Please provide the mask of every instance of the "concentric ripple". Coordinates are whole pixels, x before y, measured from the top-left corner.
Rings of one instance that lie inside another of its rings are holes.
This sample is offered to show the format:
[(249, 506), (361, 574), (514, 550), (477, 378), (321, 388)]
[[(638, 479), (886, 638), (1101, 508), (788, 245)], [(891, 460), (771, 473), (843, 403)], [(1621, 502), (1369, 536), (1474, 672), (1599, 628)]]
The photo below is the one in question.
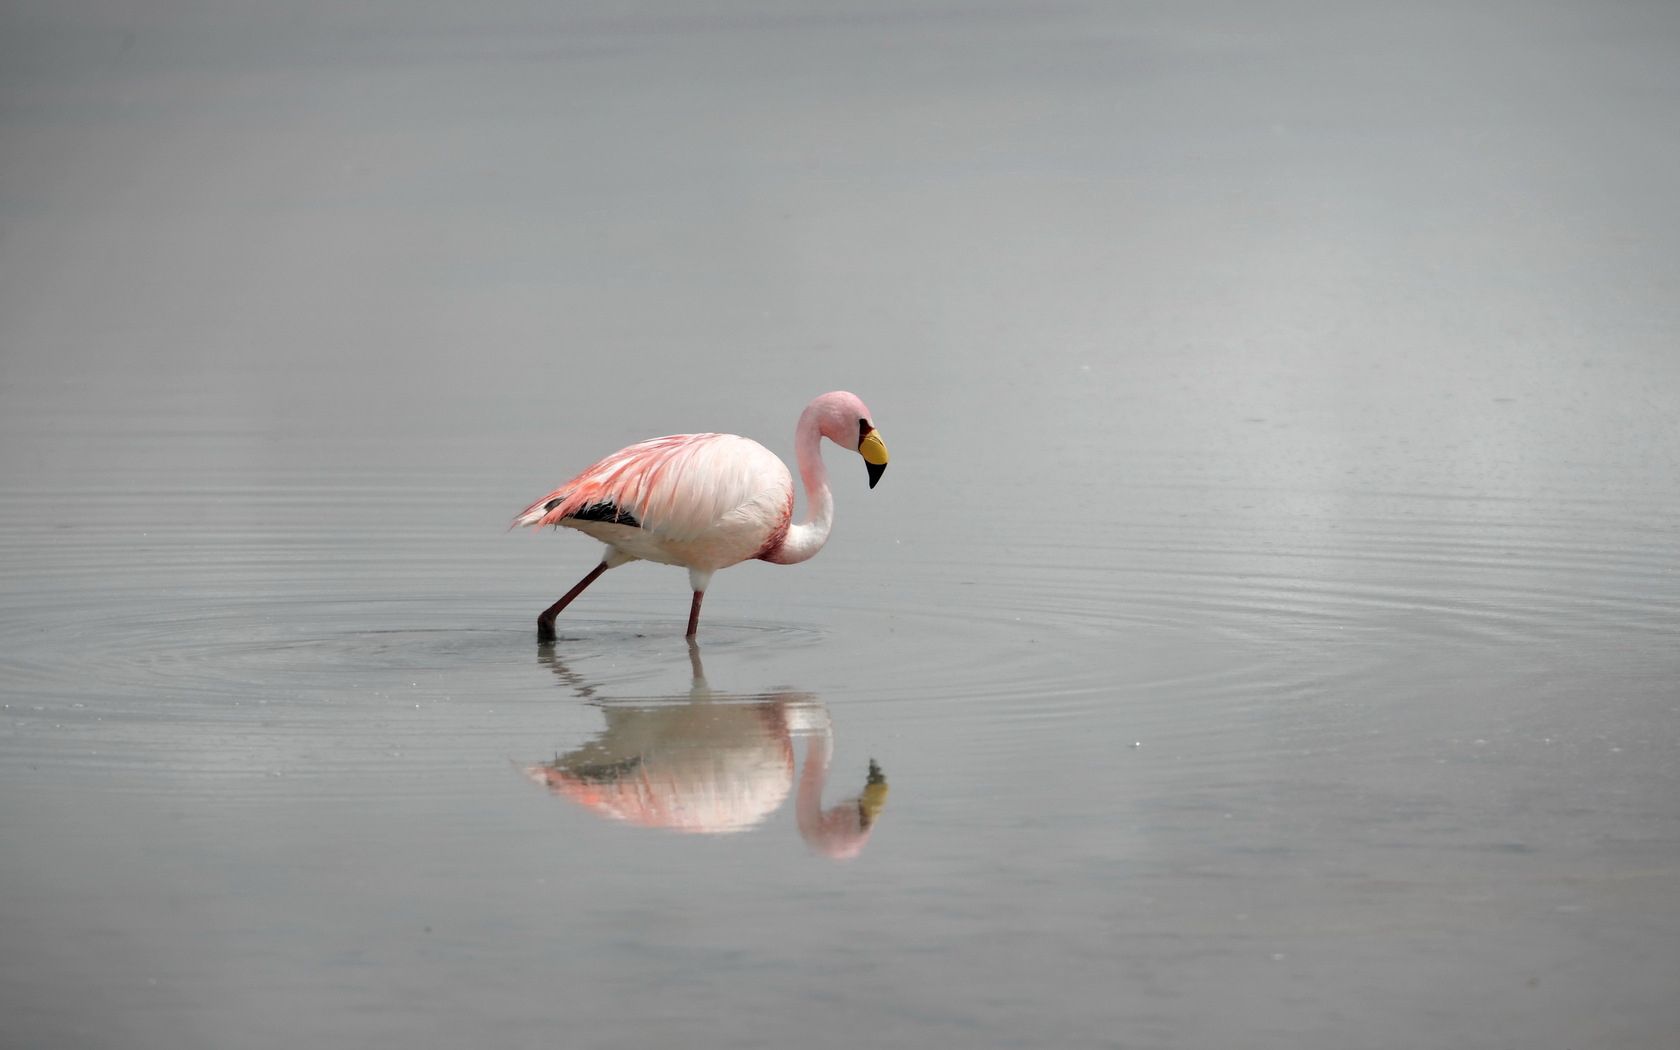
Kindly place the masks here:
[[(895, 720), (942, 719), (967, 747), (1007, 757), (1027, 752), (1038, 738), (1086, 727), (1062, 748), (1109, 748), (1122, 739), (1183, 740), (1212, 761), (1205, 726), (1259, 726), (1281, 703), (1328, 723), (1350, 703), (1404, 702), (1419, 660), (1468, 673), (1488, 661), (1543, 666), (1581, 645), (1641, 657), (1667, 651), (1680, 618), (1680, 554), (1662, 516), (1563, 503), (1462, 503), (1387, 495), (1353, 502), (1332, 517), (1292, 517), (1278, 512), (1100, 523), (1073, 540), (1002, 549), (999, 536), (978, 531), (854, 566), (838, 554), (802, 575), (776, 574), (774, 615), (747, 620), (720, 610), (705, 622), (701, 646), (725, 668), (727, 687), (762, 688), (772, 683), (728, 676), (737, 661), (839, 703), (889, 705)], [(402, 755), (457, 761), (463, 745), (515, 754), (496, 718), (525, 703), (546, 721), (558, 696), (666, 694), (682, 684), (688, 659), (677, 632), (681, 590), (663, 569), (629, 570), (601, 595), (560, 622), (566, 691), (534, 657), (529, 618), (559, 581), (509, 588), (532, 573), (531, 548), (436, 525), (393, 533), (376, 512), (329, 487), (239, 491), (265, 511), (261, 527), (235, 525), (206, 491), (175, 492), (168, 526), (134, 532), (118, 523), (45, 525), (64, 492), (21, 492), (0, 517), (0, 553), (11, 585), (0, 611), (0, 671), (8, 685), (11, 747), (76, 768), (99, 763), (160, 761), (178, 773), (315, 772)], [(737, 611), (753, 588), (750, 574), (728, 590)], [(338, 513), (329, 530), (313, 518)]]
[[(947, 544), (937, 558), (897, 566), (882, 603), (904, 644), (884, 659), (892, 675), (870, 675), (860, 692), (902, 705), (908, 717), (957, 715), (966, 743), (1002, 754), (1029, 753), (1032, 738), (1078, 726), (1081, 734), (1058, 745), (1070, 753), (1143, 738), (1193, 741), (1201, 762), (1236, 760), (1205, 737), (1210, 728), (1262, 727), (1286, 710), (1319, 738), (1334, 740), (1350, 709), (1400, 707), (1442, 677), (1474, 676), (1486, 668), (1566, 667), (1576, 651), (1621, 653), (1630, 664), (1664, 659), (1680, 626), (1680, 551), (1671, 532), (1645, 515), (1563, 505), (1470, 503), (1447, 515), (1439, 500), (1381, 499), (1379, 514), (1343, 513), (1331, 521), (1274, 516), (1163, 526), (1142, 521), (1095, 529), (1088, 543), (1034, 545), (1003, 556), (987, 538)], [(1222, 746), (1257, 753), (1256, 741), (1233, 736)]]

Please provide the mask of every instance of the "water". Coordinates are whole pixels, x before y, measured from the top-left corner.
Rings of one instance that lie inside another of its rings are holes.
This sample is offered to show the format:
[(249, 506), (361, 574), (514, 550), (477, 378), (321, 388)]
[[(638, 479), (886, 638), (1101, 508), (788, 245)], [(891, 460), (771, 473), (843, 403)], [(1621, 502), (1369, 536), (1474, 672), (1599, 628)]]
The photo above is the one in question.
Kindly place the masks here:
[[(497, 5), (13, 5), (0, 43), (0, 1044), (19, 1047), (562, 1046), (1661, 1047), (1680, 1030), (1680, 694), (1680, 487), (1676, 13), (1666, 6), (1506, 5), (1428, 9), (1236, 5), (623, 8)], [(786, 458), (804, 400), (837, 387), (867, 400), (895, 457), (879, 488), (832, 447), (838, 521), (829, 548), (805, 566), (738, 566), (713, 580), (697, 652), (685, 645), (686, 576), (646, 564), (612, 571), (561, 617), (557, 645), (534, 642), (534, 616), (595, 563), (591, 540), (503, 531), (513, 512), (600, 454), (655, 433), (720, 429), (754, 435)]]

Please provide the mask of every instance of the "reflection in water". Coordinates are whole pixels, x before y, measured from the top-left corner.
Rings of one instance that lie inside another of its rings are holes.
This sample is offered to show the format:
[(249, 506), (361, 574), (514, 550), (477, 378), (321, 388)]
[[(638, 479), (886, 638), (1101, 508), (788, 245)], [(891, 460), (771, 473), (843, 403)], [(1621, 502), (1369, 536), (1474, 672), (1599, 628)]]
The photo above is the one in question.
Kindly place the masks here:
[(714, 692), (706, 682), (697, 644), (690, 643), (693, 684), (686, 696), (647, 698), (642, 702), (601, 701), (596, 689), (565, 666), (549, 644), (540, 647), (540, 658), (581, 697), (601, 703), (608, 725), (598, 737), (549, 762), (530, 766), (525, 772), (533, 779), (605, 817), (686, 832), (724, 833), (744, 830), (762, 822), (784, 802), (795, 782), (794, 737), (805, 737), (804, 765), (798, 779), (795, 809), (799, 832), (811, 849), (835, 859), (855, 857), (862, 850), (885, 803), (888, 785), (873, 759), (861, 792), (824, 810), (821, 803), (833, 749), (833, 729), (826, 707), (811, 694), (791, 692), (742, 696)]

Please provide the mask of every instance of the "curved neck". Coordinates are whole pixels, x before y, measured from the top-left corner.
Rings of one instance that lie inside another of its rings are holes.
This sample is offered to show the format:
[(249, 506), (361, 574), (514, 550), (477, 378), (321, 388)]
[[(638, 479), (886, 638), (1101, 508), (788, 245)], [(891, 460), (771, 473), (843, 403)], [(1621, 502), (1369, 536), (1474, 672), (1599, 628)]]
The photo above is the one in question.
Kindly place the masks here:
[(791, 564), (808, 560), (823, 548), (830, 534), (833, 516), (833, 501), (827, 481), (827, 472), (820, 453), (821, 433), (817, 413), (809, 407), (800, 417), (796, 432), (796, 450), (798, 467), (805, 490), (808, 516), (804, 523), (790, 526), (783, 543), (768, 560), (782, 564)]
[(825, 810), (822, 806), (822, 794), (826, 784), (833, 747), (832, 733), (824, 731), (808, 738), (804, 764), (798, 784), (795, 803), (796, 821), (801, 837), (812, 850), (835, 859), (848, 859), (860, 853), (869, 838), (869, 828), (857, 797), (849, 798)]
[(826, 834), (826, 815), (822, 808), (822, 795), (826, 782), (833, 749), (832, 733), (826, 730), (810, 735), (807, 741), (804, 761), (797, 789), (795, 805), (796, 821), (802, 836), (808, 843), (819, 843)]

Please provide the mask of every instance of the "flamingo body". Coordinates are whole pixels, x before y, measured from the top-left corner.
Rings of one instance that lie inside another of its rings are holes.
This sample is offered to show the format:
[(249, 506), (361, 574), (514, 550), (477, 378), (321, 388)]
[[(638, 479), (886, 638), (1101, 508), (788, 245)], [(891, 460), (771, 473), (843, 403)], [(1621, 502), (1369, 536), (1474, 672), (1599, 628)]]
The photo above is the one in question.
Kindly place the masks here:
[(584, 533), (607, 545), (600, 566), (539, 617), (539, 639), (553, 640), (553, 618), (603, 571), (638, 559), (688, 568), (693, 592), (688, 634), (695, 635), (702, 596), (714, 571), (755, 558), (786, 564), (811, 558), (826, 542), (832, 520), (832, 500), (819, 450), (823, 436), (859, 452), (868, 463), (871, 488), (885, 469), (887, 454), (863, 403), (851, 393), (833, 392), (814, 399), (803, 412), (796, 433), (796, 445), (811, 518), (802, 524), (792, 524), (794, 494), (791, 473), (778, 457), (755, 441), (737, 435), (712, 433), (673, 435), (640, 442), (605, 457), (525, 509), (514, 518), (513, 526), (564, 526)]
[[(601, 735), (566, 754), (524, 768), (530, 779), (606, 818), (687, 833), (729, 834), (760, 825), (793, 794), (798, 832), (814, 851), (839, 860), (860, 854), (884, 808), (889, 789), (880, 767), (871, 759), (864, 787), (854, 796), (824, 808), (823, 801), (833, 757), (834, 732), (827, 708), (812, 695), (788, 692), (742, 696), (714, 692), (707, 684), (697, 643), (689, 643), (693, 680), (688, 696), (648, 698), (652, 702), (610, 702), (602, 705), (607, 725)], [(806, 737), (803, 772), (795, 779), (795, 740)], [(562, 678), (574, 679), (550, 651), (544, 657)], [(584, 686), (578, 694), (595, 700), (594, 687)]]
[(594, 537), (627, 557), (711, 572), (761, 555), (785, 536), (793, 511), (792, 475), (780, 459), (757, 442), (736, 435), (707, 433), (669, 436), (641, 442), (606, 457), (526, 509), (515, 520), (515, 526), (565, 526)]

